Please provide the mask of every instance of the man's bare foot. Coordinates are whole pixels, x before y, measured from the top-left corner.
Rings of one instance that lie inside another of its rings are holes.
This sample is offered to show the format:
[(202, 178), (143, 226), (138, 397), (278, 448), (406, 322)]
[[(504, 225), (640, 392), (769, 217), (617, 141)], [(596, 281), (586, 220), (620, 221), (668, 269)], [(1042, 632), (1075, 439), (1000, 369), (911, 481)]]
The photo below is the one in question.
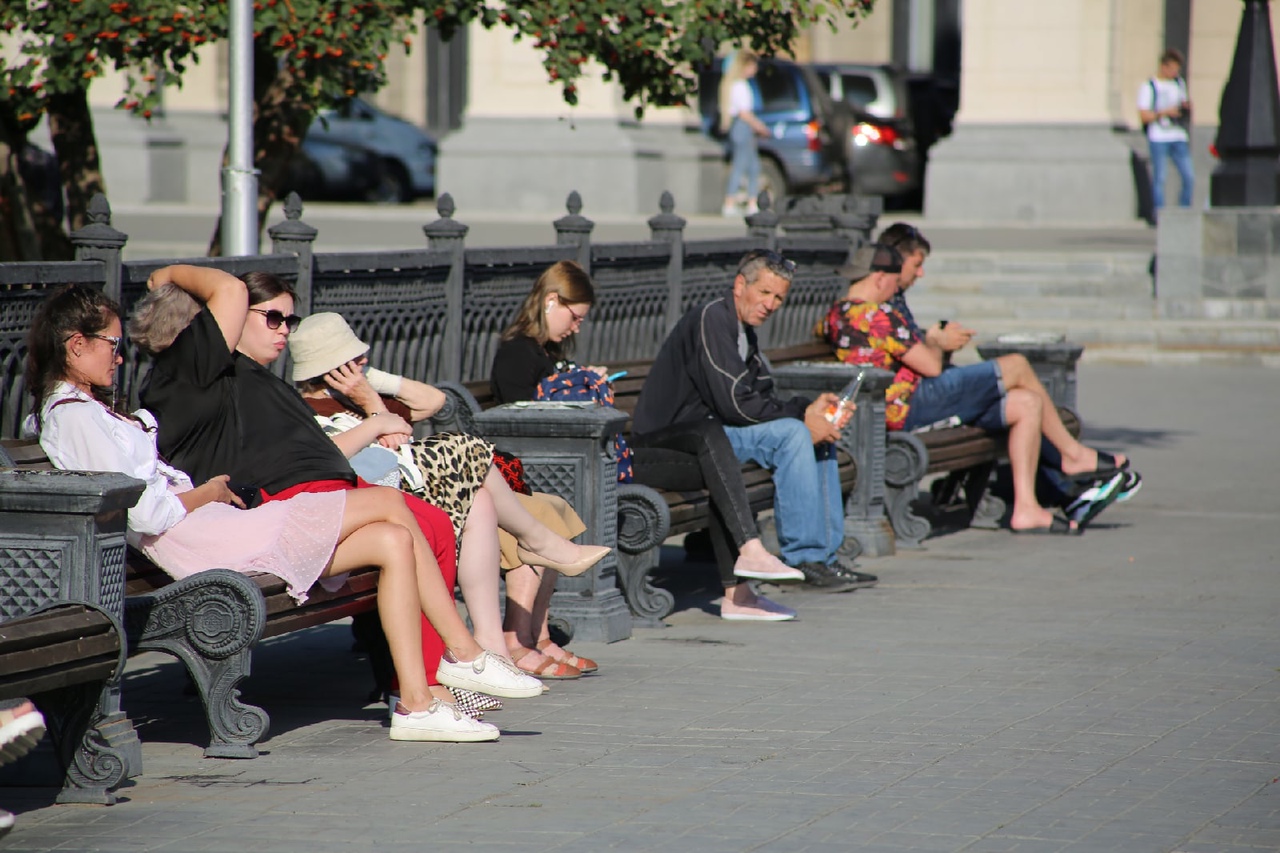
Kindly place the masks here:
[(1113, 466), (1117, 469), (1124, 467), (1128, 460), (1124, 454), (1105, 454), (1105, 459), (1100, 459), (1098, 450), (1082, 445), (1082, 452), (1072, 458), (1063, 457), (1062, 464), (1062, 470), (1064, 474), (1073, 475), (1087, 474), (1099, 471), (1100, 467), (1108, 470)]

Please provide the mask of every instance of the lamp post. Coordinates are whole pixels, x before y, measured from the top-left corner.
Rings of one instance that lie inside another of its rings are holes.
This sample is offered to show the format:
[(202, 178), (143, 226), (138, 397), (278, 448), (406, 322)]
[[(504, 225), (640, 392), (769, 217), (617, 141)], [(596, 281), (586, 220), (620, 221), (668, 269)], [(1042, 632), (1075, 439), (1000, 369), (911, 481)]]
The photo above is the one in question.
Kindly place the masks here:
[(254, 73), (253, 16), (252, 0), (230, 0), (229, 40), (230, 44), (228, 115), (228, 161), (223, 170), (223, 207), (222, 252), (226, 257), (258, 254), (257, 189), (257, 173), (254, 166), (253, 129), (253, 77)]
[(1210, 204), (1214, 207), (1280, 207), (1280, 89), (1277, 82), (1274, 47), (1269, 12), (1269, 0), (1244, 0), (1245, 5), (1232, 66), (1221, 100), (1219, 128), (1215, 145), (1220, 162), (1210, 177)]

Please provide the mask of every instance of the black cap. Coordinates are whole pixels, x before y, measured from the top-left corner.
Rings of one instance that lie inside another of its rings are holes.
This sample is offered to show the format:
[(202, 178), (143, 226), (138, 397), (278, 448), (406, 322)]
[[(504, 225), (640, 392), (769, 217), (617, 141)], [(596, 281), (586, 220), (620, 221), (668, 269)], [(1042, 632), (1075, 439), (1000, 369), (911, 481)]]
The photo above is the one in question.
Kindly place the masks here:
[(900, 273), (902, 268), (903, 257), (895, 248), (878, 243), (863, 246), (858, 249), (850, 262), (836, 269), (834, 273), (850, 281), (858, 281), (875, 272)]

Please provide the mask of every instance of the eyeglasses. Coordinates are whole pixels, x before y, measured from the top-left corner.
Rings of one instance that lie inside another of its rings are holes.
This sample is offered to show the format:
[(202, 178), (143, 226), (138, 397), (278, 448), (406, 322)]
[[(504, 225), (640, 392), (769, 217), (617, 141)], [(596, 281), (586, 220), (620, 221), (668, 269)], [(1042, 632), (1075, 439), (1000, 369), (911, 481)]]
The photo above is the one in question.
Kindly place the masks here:
[(282, 323), (285, 324), (289, 333), (296, 331), (302, 320), (300, 316), (292, 314), (286, 316), (282, 311), (275, 309), (259, 309), (249, 308), (251, 312), (262, 314), (268, 329), (273, 330), (279, 329)]
[(586, 314), (585, 310), (582, 314), (579, 314), (572, 309), (567, 303), (561, 302), (561, 304), (571, 315), (574, 324), (580, 324), (585, 320)]
[(90, 337), (105, 341), (112, 344), (113, 356), (119, 355), (123, 341), (122, 337), (111, 336), (95, 334), (90, 334), (85, 337)]
[(776, 274), (783, 275), (788, 278), (797, 270), (796, 262), (786, 258), (776, 251), (767, 249), (750, 250), (743, 258), (739, 265), (738, 273), (742, 275), (742, 270), (750, 263), (762, 259), (767, 269)]

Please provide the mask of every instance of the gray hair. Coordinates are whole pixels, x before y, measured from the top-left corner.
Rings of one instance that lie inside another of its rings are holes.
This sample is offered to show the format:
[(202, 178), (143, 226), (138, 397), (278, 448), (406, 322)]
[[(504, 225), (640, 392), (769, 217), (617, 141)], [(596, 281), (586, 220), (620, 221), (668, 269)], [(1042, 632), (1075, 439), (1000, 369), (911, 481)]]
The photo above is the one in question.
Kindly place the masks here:
[(785, 258), (776, 251), (765, 249), (760, 249), (751, 251), (744, 255), (739, 264), (737, 274), (743, 276), (747, 284), (754, 284), (762, 270), (766, 270), (790, 283), (793, 278), (796, 268), (795, 262)]
[(201, 309), (201, 304), (186, 291), (174, 284), (166, 284), (146, 294), (136, 305), (129, 319), (127, 333), (135, 344), (150, 354), (156, 354), (168, 348), (182, 331), (188, 326)]

